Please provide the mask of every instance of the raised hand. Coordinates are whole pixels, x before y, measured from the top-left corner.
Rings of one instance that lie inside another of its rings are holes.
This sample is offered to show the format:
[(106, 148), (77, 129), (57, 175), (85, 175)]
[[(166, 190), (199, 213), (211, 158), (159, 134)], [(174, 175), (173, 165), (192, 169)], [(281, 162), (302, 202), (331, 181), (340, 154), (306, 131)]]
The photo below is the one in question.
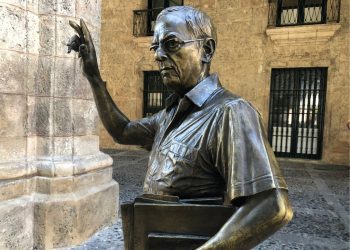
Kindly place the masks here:
[(76, 31), (78, 35), (74, 35), (69, 41), (67, 45), (69, 54), (72, 50), (79, 52), (79, 57), (82, 61), (83, 72), (86, 77), (90, 80), (94, 79), (95, 80), (101, 80), (100, 72), (98, 66), (95, 48), (89, 31), (83, 19), (80, 19), (80, 25), (72, 21), (69, 21), (70, 26)]

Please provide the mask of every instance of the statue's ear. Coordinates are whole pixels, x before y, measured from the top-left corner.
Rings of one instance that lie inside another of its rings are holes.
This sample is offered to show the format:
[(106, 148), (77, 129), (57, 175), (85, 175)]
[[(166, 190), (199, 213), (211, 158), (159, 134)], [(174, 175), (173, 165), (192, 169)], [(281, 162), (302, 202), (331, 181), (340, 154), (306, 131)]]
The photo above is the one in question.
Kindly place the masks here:
[(215, 51), (216, 45), (214, 39), (210, 38), (207, 38), (204, 42), (203, 48), (202, 61), (204, 63), (210, 63)]

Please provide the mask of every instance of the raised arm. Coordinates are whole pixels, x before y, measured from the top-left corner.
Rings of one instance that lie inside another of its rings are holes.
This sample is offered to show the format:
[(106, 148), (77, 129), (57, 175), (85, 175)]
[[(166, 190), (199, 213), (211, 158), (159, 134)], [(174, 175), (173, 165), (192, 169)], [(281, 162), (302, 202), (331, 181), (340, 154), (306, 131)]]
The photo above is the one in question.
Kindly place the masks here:
[[(95, 48), (89, 31), (84, 21), (81, 18), (80, 25), (72, 21), (69, 22), (70, 26), (76, 31), (78, 35), (73, 36), (67, 45), (69, 54), (73, 50), (79, 53), (79, 58), (81, 58), (83, 73), (88, 80), (91, 86), (99, 115), (104, 126), (111, 136), (120, 144), (149, 145), (152, 140), (152, 133), (149, 133), (150, 128), (145, 128), (145, 126), (131, 122), (120, 110), (113, 101), (106, 87), (106, 83), (102, 80), (98, 66)], [(143, 124), (148, 124), (144, 122)]]

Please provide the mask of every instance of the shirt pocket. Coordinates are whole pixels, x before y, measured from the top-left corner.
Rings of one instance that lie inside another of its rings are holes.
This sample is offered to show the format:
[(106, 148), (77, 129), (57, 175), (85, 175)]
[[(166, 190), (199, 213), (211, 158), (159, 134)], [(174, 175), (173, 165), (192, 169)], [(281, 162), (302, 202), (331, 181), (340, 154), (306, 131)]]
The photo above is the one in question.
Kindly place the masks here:
[(189, 146), (180, 142), (173, 140), (169, 146), (165, 148), (164, 147), (164, 151), (162, 153), (168, 157), (166, 158), (170, 158), (174, 165), (180, 164), (183, 163), (190, 163), (194, 164), (195, 161), (197, 157), (198, 151), (198, 149)]

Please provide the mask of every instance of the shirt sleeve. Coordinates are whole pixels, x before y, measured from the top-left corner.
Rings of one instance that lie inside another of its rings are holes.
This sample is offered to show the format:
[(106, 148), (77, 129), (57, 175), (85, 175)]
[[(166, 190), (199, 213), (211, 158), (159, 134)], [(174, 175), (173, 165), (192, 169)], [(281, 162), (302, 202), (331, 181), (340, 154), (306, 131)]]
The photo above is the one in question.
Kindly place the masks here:
[(226, 195), (227, 200), (232, 201), (239, 197), (250, 196), (263, 191), (271, 189), (280, 188), (287, 189), (287, 186), (281, 173), (277, 162), (273, 152), (268, 142), (262, 123), (260, 115), (250, 104), (243, 100), (239, 100), (228, 104), (224, 106), (223, 111), (216, 135), (214, 136), (212, 149), (215, 166), (225, 181), (226, 185)]
[(124, 129), (123, 136), (123, 141), (118, 143), (132, 145), (138, 145), (150, 150), (153, 144), (155, 136), (159, 126), (159, 122), (160, 118), (163, 114), (164, 111), (161, 111), (149, 117), (146, 117), (136, 121), (130, 121)]

